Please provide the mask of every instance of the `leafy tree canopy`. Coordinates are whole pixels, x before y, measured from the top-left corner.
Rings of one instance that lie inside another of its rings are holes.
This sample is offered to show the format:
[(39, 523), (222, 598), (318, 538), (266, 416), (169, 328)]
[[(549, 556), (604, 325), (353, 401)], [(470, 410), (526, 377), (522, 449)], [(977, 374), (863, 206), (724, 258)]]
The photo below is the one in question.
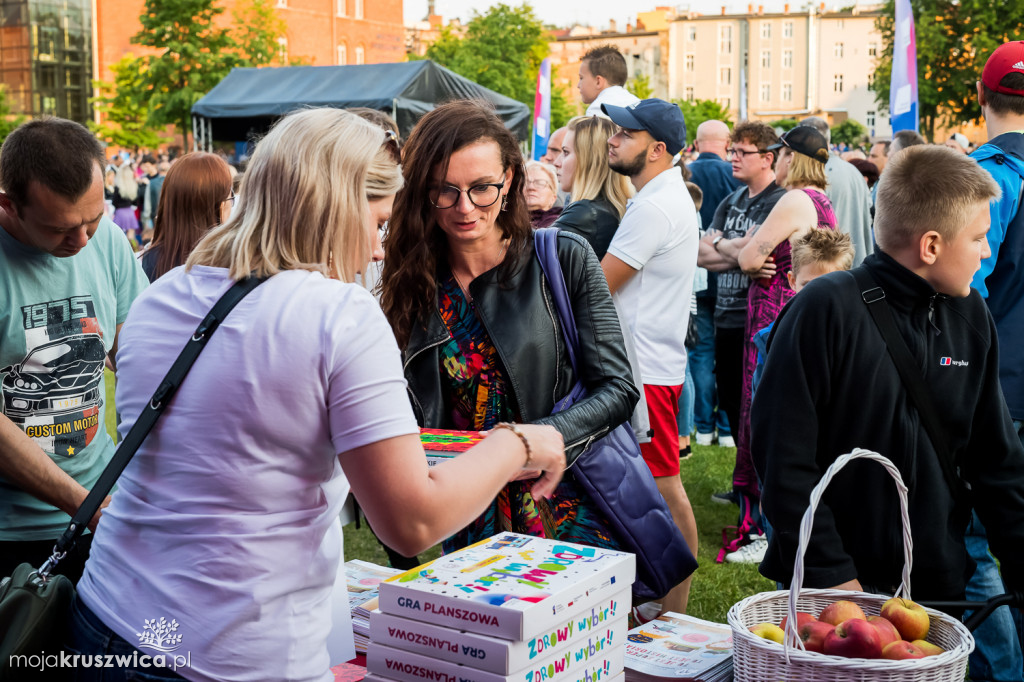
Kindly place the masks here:
[(845, 144), (849, 146), (857, 146), (863, 143), (867, 138), (867, 130), (862, 124), (853, 119), (848, 119), (831, 128), (831, 140), (833, 144)]
[(647, 99), (653, 97), (654, 92), (650, 83), (650, 79), (648, 75), (639, 73), (626, 82), (625, 89), (640, 99)]
[(783, 132), (787, 132), (798, 125), (799, 125), (799, 120), (792, 118), (786, 118), (768, 122), (768, 125), (777, 130), (781, 130)]
[(729, 111), (717, 101), (708, 99), (697, 99), (693, 101), (681, 100), (673, 100), (682, 110), (686, 127), (687, 139), (687, 145), (692, 144), (695, 138), (697, 127), (706, 120), (720, 120), (726, 123), (731, 130), (733, 126)]
[(0, 85), (0, 145), (9, 134), (27, 119), (23, 116), (12, 116), (11, 109), (5, 86)]
[(128, 148), (155, 147), (160, 144), (160, 139), (156, 132), (149, 124), (150, 107), (142, 72), (142, 60), (129, 54), (110, 67), (115, 77), (113, 82), (94, 81), (94, 86), (102, 93), (92, 101), (96, 110), (103, 114), (103, 123), (99, 124), (90, 121), (89, 126), (99, 138), (114, 145)]

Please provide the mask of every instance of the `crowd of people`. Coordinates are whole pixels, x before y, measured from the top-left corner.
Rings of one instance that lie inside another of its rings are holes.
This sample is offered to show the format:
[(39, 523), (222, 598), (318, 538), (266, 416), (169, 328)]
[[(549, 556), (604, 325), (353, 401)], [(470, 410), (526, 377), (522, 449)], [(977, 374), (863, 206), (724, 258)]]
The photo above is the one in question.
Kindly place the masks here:
[[(628, 94), (625, 59), (612, 47), (585, 54), (578, 84), (588, 112), (552, 134), (545, 157), (526, 163), (518, 140), (486, 104), (452, 101), (426, 113), (401, 145), (394, 122), (380, 112), (309, 109), (285, 115), (255, 147), (241, 175), (218, 154), (110, 159), (85, 127), (60, 119), (31, 120), (10, 134), (0, 152), (0, 361), (3, 393), (0, 444), (0, 577), (23, 563), (41, 565), (115, 450), (106, 426), (104, 363), (115, 369), (119, 433), (129, 432), (196, 326), (235, 282), (252, 277), (260, 282), (226, 317), (83, 537), (55, 569), (78, 583), (65, 649), (76, 654), (132, 654), (145, 618), (172, 617), (191, 652), (188, 669), (78, 670), (78, 679), (326, 680), (331, 593), (341, 549), (340, 507), (350, 491), (395, 564), (440, 542), (447, 553), (506, 530), (620, 550), (614, 525), (572, 474), (572, 464), (611, 429), (629, 421), (663, 503), (695, 556), (699, 529), (679, 464), (699, 445), (736, 446), (733, 481), (714, 501), (739, 506), (738, 533), (721, 549), (719, 561), (760, 564), (762, 574), (784, 586), (792, 579), (800, 522), (814, 484), (836, 458), (860, 446), (891, 458), (910, 489), (915, 598), (941, 601), (1024, 589), (1024, 362), (1014, 343), (1024, 328), (1024, 42), (1011, 42), (990, 57), (977, 92), (991, 140), (972, 152), (961, 134), (940, 145), (903, 130), (859, 157), (835, 150), (827, 121), (812, 117), (782, 134), (761, 121), (700, 123), (690, 157), (682, 111), (670, 102)], [(820, 508), (805, 556), (804, 586), (888, 593), (899, 588), (903, 553), (896, 499), (883, 471), (855, 463), (840, 475)], [(970, 672), (974, 680), (1022, 680), (1020, 613), (1002, 609), (979, 632)], [(535, 228), (557, 227), (557, 254), (580, 342), (573, 362), (533, 240)], [(420, 427), (486, 431), (474, 449), (429, 469), (418, 436)], [(918, 403), (871, 304), (884, 306), (934, 404)], [(688, 608), (690, 578), (632, 614), (638, 620)], [(578, 382), (586, 394), (565, 410), (559, 405)], [(941, 435), (921, 415), (936, 412)]]

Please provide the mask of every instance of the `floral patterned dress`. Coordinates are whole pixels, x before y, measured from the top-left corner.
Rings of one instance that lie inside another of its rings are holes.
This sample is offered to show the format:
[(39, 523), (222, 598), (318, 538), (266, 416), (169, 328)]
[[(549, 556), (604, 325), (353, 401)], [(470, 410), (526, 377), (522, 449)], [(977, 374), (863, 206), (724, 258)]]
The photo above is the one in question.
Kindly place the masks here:
[[(452, 338), (440, 348), (439, 356), (446, 411), (450, 420), (449, 427), (464, 430), (490, 430), (501, 421), (516, 421), (516, 412), (501, 361), (487, 331), (452, 275), (439, 283), (438, 304), (441, 317)], [(508, 483), (484, 512), (468, 526), (443, 542), (446, 554), (504, 531), (558, 539), (611, 549), (619, 549), (606, 520), (600, 515), (583, 490), (567, 474), (558, 485), (553, 499), (537, 504), (530, 492), (533, 481), (515, 481)]]

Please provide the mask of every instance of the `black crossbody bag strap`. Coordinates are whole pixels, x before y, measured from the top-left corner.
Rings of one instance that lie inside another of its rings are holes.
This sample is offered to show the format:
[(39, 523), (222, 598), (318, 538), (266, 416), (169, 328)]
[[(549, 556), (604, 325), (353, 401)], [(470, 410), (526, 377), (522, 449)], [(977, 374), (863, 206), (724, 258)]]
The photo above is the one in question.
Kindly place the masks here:
[(235, 283), (217, 302), (199, 325), (173, 364), (123, 441), (119, 445), (114, 455), (85, 500), (74, 515), (68, 527), (57, 542), (52, 556), (38, 572), (44, 577), (73, 545), (86, 528), (113, 487), (115, 483), (161, 415), (213, 333), (239, 301), (265, 280), (265, 278), (248, 277)]
[(917, 369), (917, 363), (897, 328), (883, 290), (866, 268), (860, 267), (851, 271), (859, 287), (862, 299), (886, 344), (887, 348), (911, 400), (918, 412), (925, 430), (935, 449), (944, 478), (955, 498), (959, 499), (964, 489), (963, 483), (955, 468), (954, 458), (936, 409), (929, 393), (923, 377)]

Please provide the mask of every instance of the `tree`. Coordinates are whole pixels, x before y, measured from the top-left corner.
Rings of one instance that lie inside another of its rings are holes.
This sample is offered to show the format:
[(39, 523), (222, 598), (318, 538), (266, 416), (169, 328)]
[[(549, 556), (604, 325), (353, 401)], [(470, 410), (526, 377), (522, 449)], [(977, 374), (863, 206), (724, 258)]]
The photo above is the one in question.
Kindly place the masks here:
[[(466, 26), (466, 37), (460, 38), (446, 27), (437, 41), (428, 48), (426, 57), (451, 70), (485, 87), (523, 103), (533, 109), (537, 76), (541, 62), (549, 53), (547, 32), (530, 5), (525, 3), (515, 7), (502, 3), (491, 6), (485, 13), (475, 12)], [(552, 89), (552, 126), (557, 127), (564, 124), (571, 116), (572, 108), (561, 89)]]
[[(989, 56), (1003, 42), (1018, 39), (1024, 29), (1024, 2), (1017, 0), (995, 4), (987, 0), (911, 0), (915, 21), (915, 33), (918, 56), (918, 90), (921, 131), (929, 139), (933, 139), (936, 125), (954, 126), (981, 116), (977, 101), (975, 85)], [(882, 35), (883, 47), (874, 72), (874, 88), (879, 109), (888, 112), (890, 93), (893, 47), (894, 0), (887, 0), (876, 26)]]
[(687, 136), (687, 145), (692, 144), (695, 138), (697, 127), (706, 120), (720, 120), (724, 122), (732, 129), (732, 123), (729, 111), (718, 102), (710, 99), (704, 100), (698, 99), (693, 101), (679, 100), (673, 101), (681, 107), (684, 118)]
[(769, 122), (768, 125), (777, 131), (781, 129), (782, 132), (787, 132), (798, 125), (799, 125), (799, 121), (794, 118), (785, 118)]
[(625, 89), (640, 99), (647, 99), (653, 97), (653, 89), (650, 84), (650, 79), (648, 75), (638, 73), (625, 84)]
[(831, 142), (834, 144), (845, 144), (849, 146), (859, 146), (866, 138), (867, 130), (862, 124), (853, 119), (847, 119), (831, 129)]
[(236, 42), (240, 66), (289, 65), (309, 65), (309, 60), (303, 57), (293, 57), (289, 55), (286, 60), (282, 58), (280, 38), (285, 35), (287, 25), (283, 19), (279, 18), (270, 0), (252, 0), (246, 4), (238, 4), (233, 12), (235, 28), (232, 32), (232, 36)]
[(7, 95), (5, 86), (0, 85), (0, 145), (9, 134), (26, 120), (24, 116), (12, 116), (11, 110)]
[(103, 124), (89, 122), (89, 126), (98, 137), (114, 145), (128, 148), (155, 147), (160, 144), (160, 138), (149, 124), (149, 98), (142, 75), (144, 61), (129, 54), (110, 67), (115, 77), (113, 82), (94, 81), (94, 86), (102, 93), (92, 101), (96, 110), (103, 115)]

